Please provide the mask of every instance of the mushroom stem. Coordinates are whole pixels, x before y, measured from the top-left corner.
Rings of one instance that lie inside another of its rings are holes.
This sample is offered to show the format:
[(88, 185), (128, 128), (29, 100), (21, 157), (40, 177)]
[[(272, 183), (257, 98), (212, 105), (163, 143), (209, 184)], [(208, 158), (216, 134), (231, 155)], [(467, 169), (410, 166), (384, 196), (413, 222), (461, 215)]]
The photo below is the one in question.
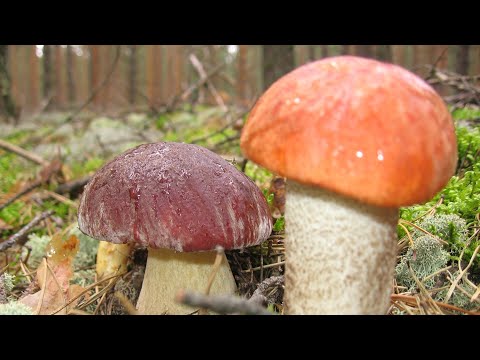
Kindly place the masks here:
[(396, 257), (398, 208), (384, 208), (366, 204), (323, 189), (288, 181), (286, 209), (286, 244), (285, 300), (286, 314), (386, 314), (389, 304)]
[[(137, 304), (137, 308), (140, 314), (188, 314), (194, 312), (192, 308), (176, 302), (175, 300), (177, 293), (181, 290), (185, 290), (204, 293), (207, 286), (209, 278), (217, 253), (216, 251), (194, 252), (178, 252), (167, 249), (153, 249), (149, 248), (146, 269), (142, 287)], [(230, 294), (236, 294), (236, 283), (224, 253), (223, 259), (209, 293), (213, 295)]]
[(100, 241), (97, 253), (96, 270), (98, 279), (102, 279), (111, 275), (123, 273), (127, 270), (130, 254), (133, 247), (133, 243), (121, 244), (116, 244), (104, 241)]

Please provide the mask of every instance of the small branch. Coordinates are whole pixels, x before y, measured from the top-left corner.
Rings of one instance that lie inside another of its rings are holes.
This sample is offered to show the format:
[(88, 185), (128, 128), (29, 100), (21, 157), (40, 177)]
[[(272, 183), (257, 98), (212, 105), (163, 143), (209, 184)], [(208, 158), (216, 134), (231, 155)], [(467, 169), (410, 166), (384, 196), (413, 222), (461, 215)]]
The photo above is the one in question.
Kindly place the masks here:
[[(480, 315), (480, 313), (478, 312), (474, 312), (463, 309), (446, 303), (438, 302), (434, 301), (438, 307), (444, 308), (450, 310), (461, 312), (471, 315)], [(391, 297), (391, 301), (400, 301), (411, 304), (412, 305), (417, 305), (416, 298), (413, 296), (397, 294), (392, 294)]]
[(226, 66), (226, 63), (221, 63), (223, 64), (220, 64), (211, 71), (209, 72), (205, 78), (202, 78), (196, 83), (192, 85), (188, 88), (180, 95), (174, 96), (170, 103), (167, 105), (166, 112), (171, 111), (174, 107), (178, 101), (178, 100), (185, 101), (190, 97), (192, 93), (200, 87), (204, 85), (208, 79), (209, 79), (219, 72), (222, 68)]
[(207, 75), (204, 69), (202, 64), (194, 54), (190, 54), (189, 59), (192, 64), (202, 79), (206, 77), (206, 84), (210, 92), (213, 96), (218, 105), (222, 108), (223, 111), (228, 111), (228, 109), (225, 104), (223, 100), (217, 91), (213, 84), (207, 77)]
[(50, 181), (50, 178), (61, 170), (61, 163), (57, 158), (50, 163), (47, 163), (41, 170), (38, 175), (39, 179), (28, 185), (18, 193), (13, 196), (4, 203), (0, 205), (0, 211), (11, 204), (22, 196), (30, 192), (41, 185)]
[(0, 251), (3, 251), (11, 247), (16, 244), (23, 246), (26, 242), (26, 236), (30, 230), (43, 220), (49, 217), (54, 214), (54, 211), (48, 210), (36, 216), (26, 225), (22, 229), (12, 236), (7, 240), (1, 243), (0, 244)]
[(273, 276), (264, 280), (263, 282), (259, 284), (254, 292), (248, 301), (251, 302), (266, 305), (269, 301), (268, 291), (272, 288), (282, 286), (284, 285), (284, 274), (279, 276)]
[(238, 313), (248, 315), (274, 315), (263, 307), (255, 303), (242, 298), (228, 295), (224, 295), (206, 296), (201, 294), (181, 291), (176, 295), (176, 301), (177, 301), (183, 304), (197, 308), (204, 308), (220, 314)]
[(48, 162), (39, 156), (24, 149), (20, 147), (0, 139), (0, 148), (14, 153), (24, 158), (43, 166), (48, 166), (49, 164)]
[(42, 185), (43, 182), (41, 180), (37, 180), (23, 189), (18, 193), (14, 195), (5, 202), (1, 204), (0, 205), (0, 211), (8, 206), (14, 202), (21, 197), (30, 192), (36, 188)]
[(82, 188), (87, 184), (91, 177), (89, 176), (85, 176), (85, 177), (78, 179), (59, 185), (54, 191), (59, 194), (69, 194), (74, 193)]

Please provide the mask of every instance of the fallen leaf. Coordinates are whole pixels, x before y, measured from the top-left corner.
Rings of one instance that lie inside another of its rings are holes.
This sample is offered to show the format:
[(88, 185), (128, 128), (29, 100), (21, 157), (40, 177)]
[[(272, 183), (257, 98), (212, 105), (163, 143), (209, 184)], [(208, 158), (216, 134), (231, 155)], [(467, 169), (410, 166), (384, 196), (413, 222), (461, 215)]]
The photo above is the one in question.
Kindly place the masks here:
[[(37, 269), (36, 280), (40, 289), (39, 291), (33, 294), (27, 295), (19, 301), (32, 308), (36, 314), (44, 315), (51, 314), (55, 311), (64, 306), (83, 291), (83, 287), (76, 285), (70, 285), (70, 280), (73, 275), (73, 270), (72, 265), (74, 257), (79, 247), (79, 240), (75, 235), (71, 235), (65, 242), (59, 234), (55, 234), (47, 247), (47, 256)], [(76, 299), (70, 304), (58, 312), (58, 314), (66, 314), (78, 304), (79, 299)]]

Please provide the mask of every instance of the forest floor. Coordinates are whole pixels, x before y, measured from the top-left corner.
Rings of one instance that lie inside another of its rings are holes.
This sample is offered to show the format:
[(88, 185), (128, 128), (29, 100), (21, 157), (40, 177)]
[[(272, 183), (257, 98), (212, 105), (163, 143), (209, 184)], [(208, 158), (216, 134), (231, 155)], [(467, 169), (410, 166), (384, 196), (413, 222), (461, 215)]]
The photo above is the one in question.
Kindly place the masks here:
[[(81, 233), (76, 222), (78, 202), (83, 186), (91, 175), (106, 162), (127, 149), (143, 143), (165, 141), (195, 143), (216, 152), (235, 165), (255, 182), (266, 196), (274, 222), (274, 229), (269, 239), (259, 246), (225, 252), (242, 298), (248, 299), (260, 288), (265, 298), (264, 306), (272, 313), (283, 313), (283, 275), (285, 268), (284, 229), (285, 180), (242, 158), (239, 146), (239, 136), (246, 114), (230, 108), (226, 113), (219, 107), (195, 106), (197, 107), (154, 116), (139, 113), (116, 117), (95, 116), (86, 113), (70, 122), (64, 113), (43, 114), (28, 122), (23, 122), (16, 126), (3, 125), (0, 137), (0, 313), (69, 314), (133, 314), (141, 287), (146, 260), (146, 250), (139, 247), (132, 250), (127, 272), (104, 279), (98, 279), (95, 271), (98, 242)], [(471, 314), (480, 312), (480, 250), (479, 229), (480, 181), (480, 133), (478, 121), (480, 109), (466, 108), (454, 111), (459, 143), (459, 163), (456, 174), (444, 190), (429, 202), (400, 210), (398, 258), (389, 314)]]

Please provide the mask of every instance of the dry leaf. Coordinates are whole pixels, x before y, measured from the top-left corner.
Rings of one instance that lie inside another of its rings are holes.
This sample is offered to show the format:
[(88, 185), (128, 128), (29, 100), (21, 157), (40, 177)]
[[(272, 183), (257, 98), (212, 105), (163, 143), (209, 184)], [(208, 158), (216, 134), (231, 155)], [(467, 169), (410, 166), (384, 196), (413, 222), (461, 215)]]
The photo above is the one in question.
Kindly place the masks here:
[[(42, 315), (50, 314), (66, 304), (84, 290), (81, 286), (75, 285), (70, 285), (70, 280), (73, 275), (72, 263), (79, 246), (79, 239), (74, 235), (70, 236), (67, 241), (63, 241), (59, 234), (55, 234), (49, 244), (47, 253), (48, 255), (37, 269), (36, 280), (40, 288), (38, 292), (26, 296), (19, 301), (24, 304), (31, 307), (35, 313)], [(74, 308), (79, 298), (57, 313), (60, 314), (67, 314), (70, 309)]]

